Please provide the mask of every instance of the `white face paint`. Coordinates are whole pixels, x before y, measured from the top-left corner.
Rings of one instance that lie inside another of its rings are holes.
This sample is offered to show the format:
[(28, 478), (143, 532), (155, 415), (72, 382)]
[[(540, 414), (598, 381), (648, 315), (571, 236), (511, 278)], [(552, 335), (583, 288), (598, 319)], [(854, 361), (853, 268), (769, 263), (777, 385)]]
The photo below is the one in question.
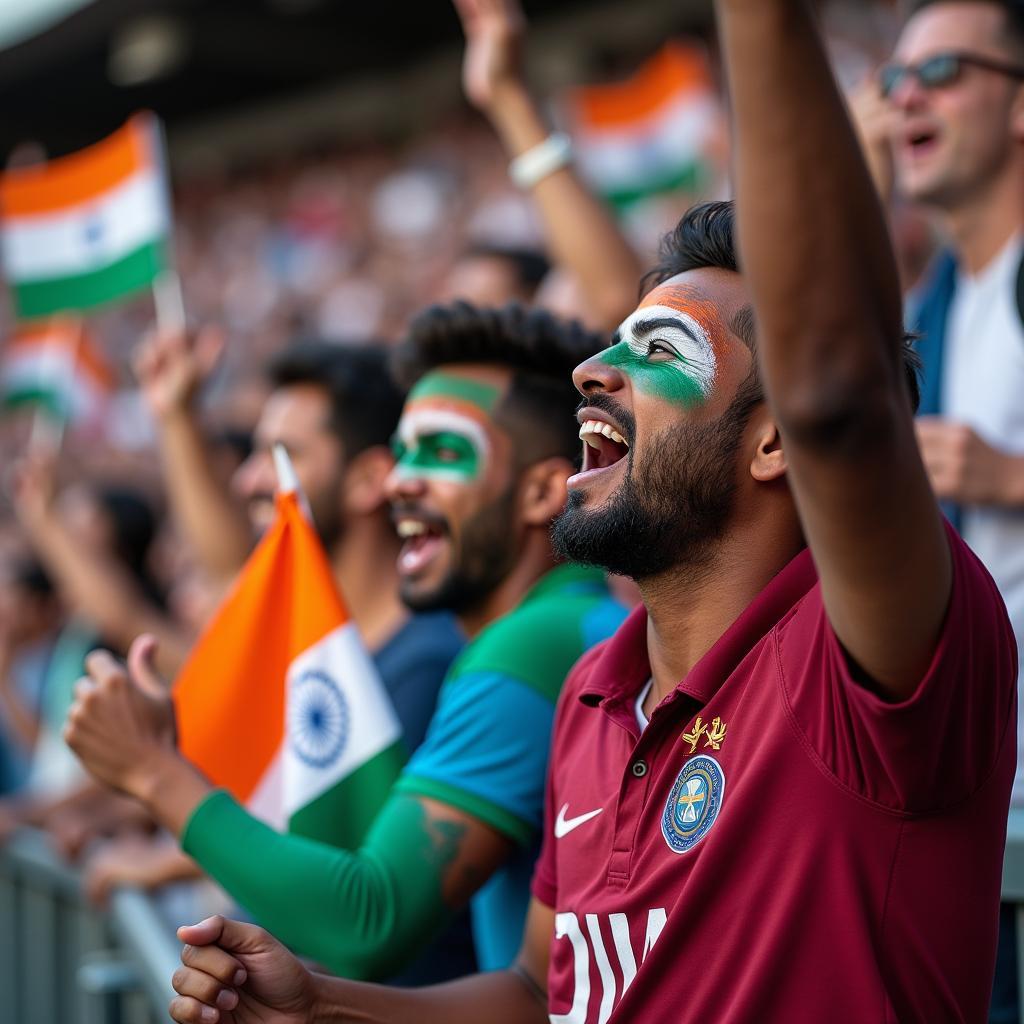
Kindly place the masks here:
[[(639, 308), (625, 320), (619, 329), (619, 338), (628, 348), (637, 368), (643, 367), (647, 371), (676, 373), (685, 378), (706, 398), (714, 382), (717, 362), (712, 342), (707, 332), (693, 316), (679, 309), (666, 305), (656, 304)], [(608, 351), (613, 352), (618, 346)]]
[(490, 441), (483, 426), (472, 418), (448, 408), (414, 405), (403, 412), (396, 435), (402, 450), (396, 454), (396, 472), (407, 477), (427, 477), (466, 483), (479, 478), (485, 473), (491, 448)]

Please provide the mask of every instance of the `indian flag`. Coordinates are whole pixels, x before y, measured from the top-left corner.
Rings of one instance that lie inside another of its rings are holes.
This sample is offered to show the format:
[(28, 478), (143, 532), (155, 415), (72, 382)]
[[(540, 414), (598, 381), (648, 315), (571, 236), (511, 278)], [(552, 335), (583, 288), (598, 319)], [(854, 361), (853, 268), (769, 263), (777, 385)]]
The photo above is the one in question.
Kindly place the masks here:
[(213, 783), (227, 789), (255, 815), (272, 826), (344, 848), (355, 849), (389, 793), (405, 759), (400, 726), (384, 687), (336, 588), (325, 552), (305, 513), (288, 465), (277, 501), (277, 519), (259, 543), (175, 683), (180, 749)]
[(26, 319), (97, 306), (147, 288), (166, 265), (171, 221), (159, 128), (154, 115), (140, 113), (103, 141), (71, 155), (42, 164), (6, 171), (0, 178), (0, 222), (4, 274), (12, 291), (17, 317)]
[(596, 189), (617, 206), (624, 206), (649, 196), (678, 189), (699, 191), (708, 179), (708, 154), (719, 133), (721, 112), (708, 65), (702, 50), (679, 42), (670, 42), (625, 81), (576, 88), (566, 96), (566, 115), (575, 141), (579, 168)]
[(58, 317), (23, 328), (7, 341), (0, 355), (0, 401), (5, 409), (28, 405), (40, 406), (56, 418), (76, 423), (101, 421), (117, 385), (116, 374), (78, 319)]

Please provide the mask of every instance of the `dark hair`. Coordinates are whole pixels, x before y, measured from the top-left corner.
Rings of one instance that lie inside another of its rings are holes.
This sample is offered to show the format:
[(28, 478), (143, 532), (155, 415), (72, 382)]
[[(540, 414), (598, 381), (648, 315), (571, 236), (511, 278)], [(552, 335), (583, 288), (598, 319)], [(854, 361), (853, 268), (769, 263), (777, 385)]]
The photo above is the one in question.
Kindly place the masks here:
[(535, 291), (550, 271), (551, 265), (548, 259), (540, 250), (486, 243), (478, 243), (469, 246), (463, 254), (463, 258), (491, 258), (504, 261), (511, 266), (521, 288), (530, 293)]
[[(700, 204), (687, 211), (674, 229), (663, 237), (659, 247), (658, 262), (642, 279), (641, 288), (644, 292), (678, 274), (701, 268), (715, 268), (740, 273), (738, 256), (735, 244), (735, 206), (731, 200)], [(917, 411), (920, 401), (919, 375), (922, 362), (914, 347), (916, 336), (908, 333), (903, 337), (902, 356), (905, 376), (913, 411)], [(755, 321), (752, 308), (748, 306), (740, 310), (729, 325), (733, 332), (753, 350), (755, 346)]]
[(113, 552), (149, 598), (159, 606), (163, 606), (164, 598), (162, 590), (155, 580), (149, 566), (149, 554), (157, 532), (158, 522), (156, 514), (150, 503), (139, 492), (113, 484), (99, 484), (94, 491), (98, 503), (109, 519), (112, 533)]
[[(1004, 16), (1007, 42), (1011, 42), (1018, 55), (1024, 58), (1024, 0), (967, 0), (967, 2), (983, 3), (998, 8)], [(906, 6), (906, 21), (923, 9), (945, 3), (953, 2), (953, 0), (911, 0)]]
[(607, 345), (607, 337), (584, 327), (579, 321), (558, 319), (546, 311), (511, 304), (500, 309), (481, 309), (461, 300), (448, 305), (430, 307), (413, 319), (406, 338), (394, 354), (393, 369), (400, 382), (409, 386), (436, 367), (454, 364), (483, 364), (513, 370), (511, 387), (495, 415), (512, 433), (520, 466), (554, 455), (575, 459), (579, 451), (578, 426), (572, 416), (579, 397), (572, 383), (572, 371), (577, 365)]
[(19, 587), (36, 597), (45, 598), (51, 597), (54, 593), (53, 585), (42, 564), (33, 556), (23, 556), (16, 558), (12, 566), (10, 575), (13, 582)]
[(388, 357), (382, 345), (369, 343), (356, 345), (334, 343), (315, 340), (300, 340), (273, 356), (267, 366), (267, 377), (274, 388), (308, 384), (323, 388), (330, 399), (330, 428), (343, 445), (346, 458), (351, 458), (369, 447), (388, 444), (398, 422), (404, 398), (388, 370)]

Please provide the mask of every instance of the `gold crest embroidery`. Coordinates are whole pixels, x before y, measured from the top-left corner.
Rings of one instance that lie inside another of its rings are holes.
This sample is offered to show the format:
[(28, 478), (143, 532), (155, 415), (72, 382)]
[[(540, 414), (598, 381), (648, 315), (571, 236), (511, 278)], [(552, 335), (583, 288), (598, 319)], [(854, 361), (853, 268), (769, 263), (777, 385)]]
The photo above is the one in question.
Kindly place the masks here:
[(705, 749), (720, 750), (727, 731), (727, 724), (717, 715), (708, 726), (699, 715), (695, 720), (691, 731), (682, 733), (682, 739), (690, 744), (689, 754), (695, 753), (702, 736), (705, 740)]

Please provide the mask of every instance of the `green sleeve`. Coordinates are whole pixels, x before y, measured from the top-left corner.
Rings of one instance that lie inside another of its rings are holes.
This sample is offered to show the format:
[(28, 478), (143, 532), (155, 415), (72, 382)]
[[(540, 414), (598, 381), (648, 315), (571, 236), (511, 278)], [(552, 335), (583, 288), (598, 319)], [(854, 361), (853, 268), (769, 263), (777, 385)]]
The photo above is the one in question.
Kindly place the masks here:
[(450, 921), (451, 912), (442, 899), (443, 874), (458, 852), (459, 826), (448, 822), (428, 821), (424, 807), (415, 797), (396, 795), (383, 807), (359, 851), (342, 850), (303, 837), (278, 833), (251, 816), (225, 791), (216, 791), (200, 804), (190, 817), (182, 836), (182, 848), (264, 927), (300, 955), (314, 960), (339, 975), (360, 980), (382, 979), (397, 972)]

